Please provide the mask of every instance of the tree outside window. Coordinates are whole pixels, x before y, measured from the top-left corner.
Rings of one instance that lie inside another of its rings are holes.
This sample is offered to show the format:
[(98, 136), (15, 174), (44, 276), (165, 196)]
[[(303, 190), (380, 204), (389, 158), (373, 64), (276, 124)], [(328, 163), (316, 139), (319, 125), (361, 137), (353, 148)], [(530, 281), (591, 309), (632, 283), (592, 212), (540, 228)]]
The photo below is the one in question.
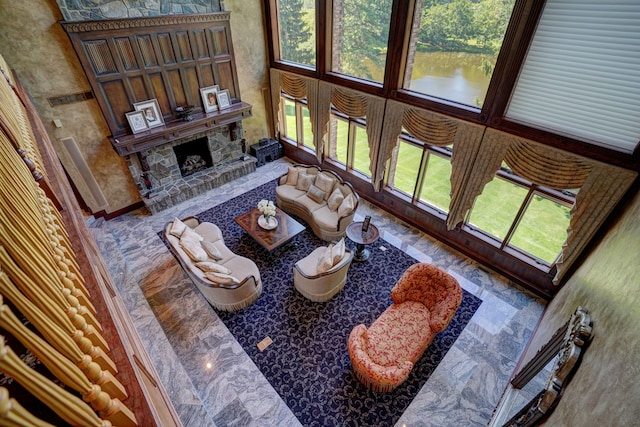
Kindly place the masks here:
[(389, 33), (392, 0), (380, 0), (376, 1), (364, 0), (334, 0), (333, 5), (332, 40), (332, 71), (376, 82), (383, 82)]
[(278, 22), (280, 42), (280, 59), (306, 65), (315, 66), (315, 5), (314, 1), (302, 0), (278, 0)]

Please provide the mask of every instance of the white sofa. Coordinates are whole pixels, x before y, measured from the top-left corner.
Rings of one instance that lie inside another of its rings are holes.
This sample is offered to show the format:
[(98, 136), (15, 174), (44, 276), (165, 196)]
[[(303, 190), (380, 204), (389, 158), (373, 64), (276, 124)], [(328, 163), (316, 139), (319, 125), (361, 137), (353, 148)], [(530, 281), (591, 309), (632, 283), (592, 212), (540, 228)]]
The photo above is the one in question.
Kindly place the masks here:
[(208, 250), (213, 252), (217, 255), (214, 259), (205, 251), (206, 262), (214, 262), (231, 271), (226, 276), (231, 276), (234, 280), (229, 283), (219, 283), (208, 279), (206, 273), (196, 266), (197, 261), (188, 255), (180, 241), (180, 237), (172, 232), (172, 226), (175, 220), (168, 223), (165, 228), (164, 235), (171, 249), (176, 256), (184, 270), (207, 300), (214, 308), (224, 311), (237, 311), (247, 307), (258, 299), (262, 291), (262, 284), (259, 271), (255, 263), (248, 258), (237, 255), (227, 248), (220, 230), (215, 224), (200, 221), (194, 217), (190, 217), (181, 221), (193, 231), (202, 237), (201, 246), (207, 246)]
[(321, 169), (313, 165), (296, 164), (289, 167), (288, 171), (278, 179), (278, 185), (276, 189), (276, 205), (284, 211), (295, 215), (305, 220), (317, 236), (326, 241), (338, 240), (345, 235), (347, 226), (353, 221), (359, 202), (359, 197), (351, 185), (341, 179), (338, 175), (331, 171)]

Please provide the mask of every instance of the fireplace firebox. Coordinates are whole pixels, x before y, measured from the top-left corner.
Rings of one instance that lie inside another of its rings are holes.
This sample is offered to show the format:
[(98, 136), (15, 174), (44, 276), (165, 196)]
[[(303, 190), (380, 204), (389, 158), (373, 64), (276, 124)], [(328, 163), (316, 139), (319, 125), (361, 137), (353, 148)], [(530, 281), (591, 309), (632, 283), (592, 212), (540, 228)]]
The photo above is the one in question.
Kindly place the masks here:
[(182, 176), (185, 177), (197, 172), (208, 168), (213, 165), (207, 138), (203, 137), (173, 147), (180, 170)]

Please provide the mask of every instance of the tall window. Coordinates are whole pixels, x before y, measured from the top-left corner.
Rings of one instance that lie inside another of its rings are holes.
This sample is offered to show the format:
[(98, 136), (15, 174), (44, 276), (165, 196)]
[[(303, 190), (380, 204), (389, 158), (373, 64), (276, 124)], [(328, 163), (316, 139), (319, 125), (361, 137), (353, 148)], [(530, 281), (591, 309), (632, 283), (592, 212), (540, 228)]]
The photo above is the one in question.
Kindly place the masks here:
[[(548, 269), (555, 261), (561, 251), (569, 224), (571, 207), (576, 195), (570, 191), (559, 191), (535, 185), (515, 175), (505, 164), (492, 181), (487, 184), (476, 200), (464, 224), (464, 229), (476, 233), (502, 251), (508, 252), (541, 268)], [(423, 203), (442, 212), (442, 218), (449, 209), (451, 186), (451, 147), (440, 148), (424, 144), (403, 133), (390, 161), (387, 185), (389, 190), (410, 199), (412, 203)]]
[(281, 97), (281, 111), (284, 117), (281, 128), (283, 137), (290, 141), (295, 143), (298, 147), (306, 147), (315, 151), (313, 140), (313, 136), (312, 127), (310, 119), (309, 110), (306, 104), (306, 100), (295, 99), (283, 94)]
[(638, 145), (640, 129), (640, 72), (640, 3), (636, 0), (612, 0), (605, 2), (598, 0), (583, 0), (578, 2), (558, 0), (547, 0), (533, 40), (530, 46), (511, 98), (506, 115), (511, 120), (542, 129), (550, 129), (626, 153), (632, 153)]
[(315, 0), (278, 0), (278, 22), (280, 46), (280, 59), (305, 65), (314, 66), (316, 61), (315, 54)]
[(333, 111), (330, 120), (330, 125), (328, 155), (329, 158), (343, 167), (348, 170), (354, 170), (367, 177), (371, 177), (370, 168), (368, 139), (366, 131), (366, 122), (362, 119), (356, 119), (350, 118), (336, 111)]
[(426, 145), (404, 133), (398, 140), (398, 145), (394, 151), (390, 164), (387, 183), (390, 189), (410, 197), (414, 201), (419, 201), (427, 204), (444, 213), (448, 212), (449, 208), (451, 187), (450, 180), (451, 172), (450, 147), (443, 148)]
[(528, 259), (547, 267), (552, 265), (561, 251), (567, 236), (570, 218), (570, 210), (576, 198), (572, 191), (560, 191), (534, 185), (514, 175), (504, 164), (494, 179), (486, 185), (482, 193), (477, 198), (465, 224), (467, 228), (482, 232), (499, 248), (508, 252), (524, 255), (524, 259)]
[[(638, 88), (640, 3), (636, 0), (579, 0), (328, 0), (268, 0), (269, 36), (273, 41), (271, 67), (321, 81), (345, 87), (369, 97), (386, 100), (382, 128), (372, 133), (372, 138), (397, 132), (397, 112), (392, 105), (410, 106), (463, 121), (462, 133), (469, 123), (491, 128), (609, 164), (637, 171), (638, 129)], [(492, 245), (497, 267), (508, 269), (513, 256), (546, 273), (551, 269), (565, 242), (575, 196), (572, 189), (550, 189), (524, 180), (504, 165), (475, 201), (458, 231), (483, 250)], [(323, 161), (343, 170), (364, 185), (371, 183), (378, 189), (378, 178), (385, 177), (383, 190), (405, 205), (389, 204), (390, 210), (401, 215), (421, 210), (446, 224), (451, 199), (452, 147), (429, 146), (403, 130), (384, 173), (376, 169), (376, 182), (371, 182), (371, 157), (377, 169), (381, 153), (370, 152), (365, 120), (346, 116), (332, 108)], [(290, 99), (287, 105), (286, 141), (304, 150), (312, 149), (306, 131), (306, 104)], [(314, 45), (320, 49), (315, 63), (300, 59), (305, 48), (315, 53)], [(450, 139), (425, 141), (436, 143), (462, 142), (471, 136), (460, 133)], [(415, 223), (431, 228), (434, 219), (415, 215)], [(285, 29), (283, 20), (287, 8), (297, 11)], [(462, 242), (458, 234), (438, 233), (455, 244)], [(286, 53), (285, 45), (293, 38), (297, 53)], [(372, 145), (387, 149), (386, 141), (372, 141)], [(313, 12), (321, 33), (313, 33)], [(307, 23), (294, 31), (293, 23)], [(533, 282), (547, 280), (533, 274)]]
[(515, 0), (425, 0), (421, 11), (418, 5), (414, 13), (414, 30), (411, 36), (404, 83), (404, 88), (420, 93), (475, 107), (482, 107), (497, 58), (511, 14)]
[(383, 82), (384, 76), (390, 23), (392, 0), (333, 0), (332, 41), (332, 53), (331, 62), (333, 71), (377, 82)]

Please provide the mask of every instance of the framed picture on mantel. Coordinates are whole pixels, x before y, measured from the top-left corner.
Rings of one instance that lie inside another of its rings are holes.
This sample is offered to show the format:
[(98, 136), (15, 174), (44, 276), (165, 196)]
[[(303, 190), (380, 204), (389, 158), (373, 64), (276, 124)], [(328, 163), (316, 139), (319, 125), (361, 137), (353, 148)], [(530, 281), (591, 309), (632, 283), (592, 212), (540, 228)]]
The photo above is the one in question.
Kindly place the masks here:
[(136, 111), (142, 111), (147, 122), (149, 128), (153, 128), (155, 127), (164, 125), (164, 120), (160, 109), (158, 103), (156, 99), (153, 99), (145, 101), (134, 103), (133, 105)]
[(221, 91), (216, 92), (216, 96), (218, 104), (220, 110), (231, 107), (231, 101), (229, 91), (230, 90), (226, 89)]
[(145, 118), (145, 115), (143, 111), (134, 111), (126, 113), (126, 116), (132, 131), (134, 134), (145, 131), (149, 129), (149, 127)]
[(204, 107), (204, 111), (207, 113), (213, 112), (218, 110), (218, 105), (216, 97), (216, 93), (220, 90), (218, 85), (214, 85), (209, 87), (201, 88), (200, 90), (203, 102)]

